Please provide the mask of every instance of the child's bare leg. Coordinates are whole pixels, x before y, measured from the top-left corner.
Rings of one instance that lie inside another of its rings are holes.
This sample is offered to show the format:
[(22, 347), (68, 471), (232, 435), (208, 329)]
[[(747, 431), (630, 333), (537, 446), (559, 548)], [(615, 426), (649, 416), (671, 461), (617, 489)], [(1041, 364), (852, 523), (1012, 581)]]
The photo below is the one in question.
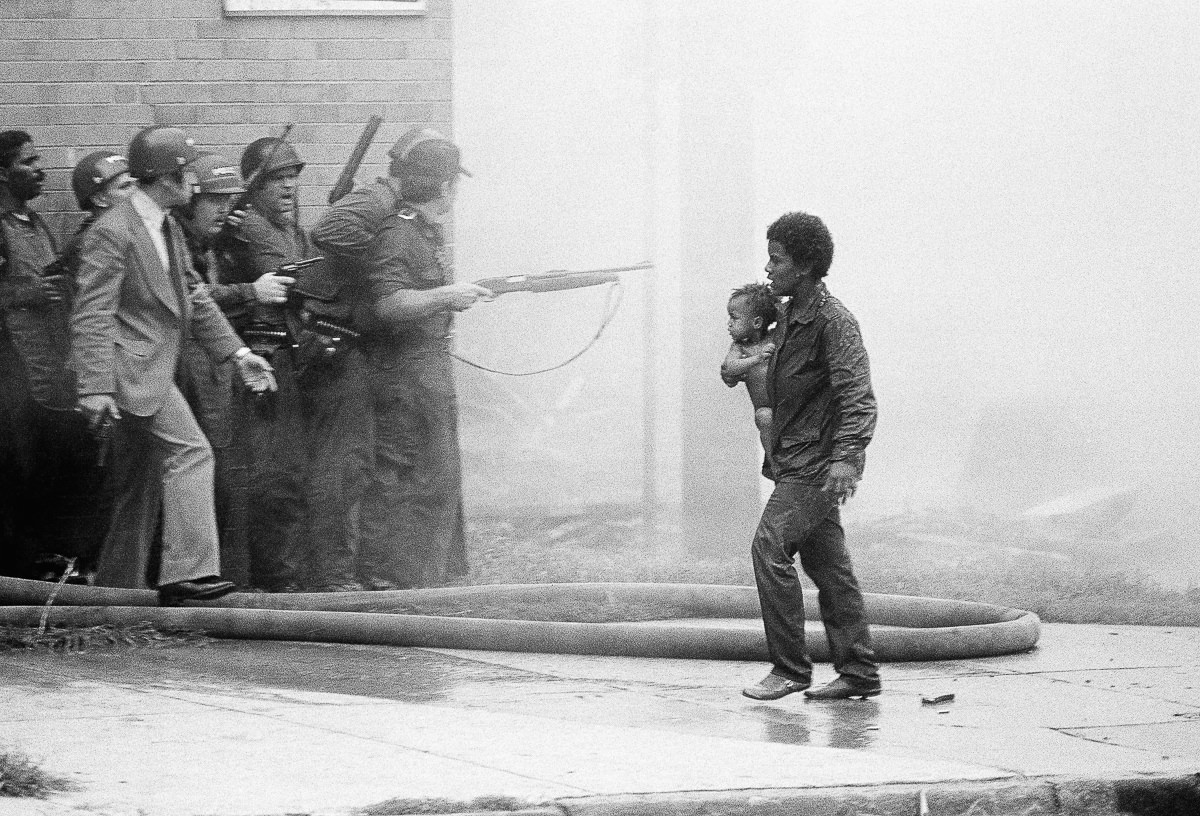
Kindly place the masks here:
[(760, 407), (755, 410), (755, 423), (760, 435), (760, 439), (765, 452), (769, 453), (771, 448), (771, 430), (773, 414), (771, 408), (767, 407)]

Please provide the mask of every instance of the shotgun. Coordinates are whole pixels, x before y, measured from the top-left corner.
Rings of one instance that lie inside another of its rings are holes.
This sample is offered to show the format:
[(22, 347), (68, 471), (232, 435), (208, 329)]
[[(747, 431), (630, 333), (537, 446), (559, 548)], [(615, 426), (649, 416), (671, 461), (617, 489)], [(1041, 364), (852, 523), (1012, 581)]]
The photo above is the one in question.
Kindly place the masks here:
[(371, 115), (340, 175), (337, 181), (328, 196), (328, 203), (333, 204), (350, 192), (353, 188), (355, 176), (372, 141), (383, 120), (377, 115)]
[(619, 282), (619, 272), (643, 270), (653, 267), (651, 263), (645, 262), (634, 265), (581, 271), (554, 270), (543, 273), (493, 277), (474, 281), (475, 284), (488, 289), (497, 295), (515, 292), (544, 292), (565, 290), (609, 283)]

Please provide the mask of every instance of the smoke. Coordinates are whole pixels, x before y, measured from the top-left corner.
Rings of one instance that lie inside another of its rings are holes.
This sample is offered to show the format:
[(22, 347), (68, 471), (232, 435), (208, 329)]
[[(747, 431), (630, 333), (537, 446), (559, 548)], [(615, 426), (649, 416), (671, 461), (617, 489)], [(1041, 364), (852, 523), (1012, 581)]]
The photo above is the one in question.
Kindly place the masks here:
[[(1194, 138), (1200, 126), (1200, 7), (1188, 2), (904, 3), (763, 1), (727, 9), (720, 25), (740, 28), (754, 47), (734, 57), (748, 61), (754, 201), (713, 203), (752, 209), (759, 228), (736, 283), (761, 275), (765, 227), (780, 213), (801, 208), (824, 217), (838, 247), (828, 286), (859, 317), (870, 353), (882, 416), (854, 513), (875, 515), (911, 509), (977, 506), (986, 491), (995, 506), (1015, 515), (1058, 496), (1100, 487), (1135, 491), (1131, 525), (1168, 528), (1179, 541), (1195, 542), (1197, 485), (1200, 334), (1197, 330), (1200, 182)], [(645, 104), (645, 63), (638, 51), (648, 15), (640, 4), (542, 3), (528, 1), (489, 11), (456, 5), (456, 123), (467, 150), (484, 158), (485, 176), (463, 191), (459, 256), (491, 275), (495, 264), (531, 269), (629, 262), (667, 241), (679, 202), (651, 206), (640, 180), (670, 164), (671, 156), (646, 154), (646, 116), (656, 129), (679, 126)], [(590, 409), (612, 408), (609, 464), (636, 481), (642, 340), (637, 287), (581, 391)], [(676, 7), (675, 25), (716, 25), (686, 3)], [(476, 338), (485, 345), (511, 332), (496, 324)], [(686, 283), (686, 271), (661, 267), (655, 274)], [(675, 48), (666, 15), (659, 52)], [(721, 304), (713, 304), (713, 332), (721, 333)], [(670, 94), (669, 63), (658, 92)], [(611, 439), (627, 440), (614, 458)]]

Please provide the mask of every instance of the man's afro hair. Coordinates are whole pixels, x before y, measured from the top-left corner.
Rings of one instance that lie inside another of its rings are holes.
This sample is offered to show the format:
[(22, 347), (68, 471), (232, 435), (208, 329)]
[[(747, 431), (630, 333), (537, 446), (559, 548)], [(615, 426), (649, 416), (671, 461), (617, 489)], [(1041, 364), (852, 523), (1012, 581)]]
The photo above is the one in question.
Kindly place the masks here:
[(0, 168), (10, 168), (19, 156), (23, 145), (32, 141), (30, 134), (21, 130), (6, 130), (0, 133)]
[(796, 264), (801, 265), (811, 264), (812, 275), (817, 278), (825, 277), (832, 262), (834, 246), (830, 232), (819, 217), (801, 212), (790, 212), (779, 217), (767, 230), (767, 241), (776, 241), (783, 245), (784, 249)]

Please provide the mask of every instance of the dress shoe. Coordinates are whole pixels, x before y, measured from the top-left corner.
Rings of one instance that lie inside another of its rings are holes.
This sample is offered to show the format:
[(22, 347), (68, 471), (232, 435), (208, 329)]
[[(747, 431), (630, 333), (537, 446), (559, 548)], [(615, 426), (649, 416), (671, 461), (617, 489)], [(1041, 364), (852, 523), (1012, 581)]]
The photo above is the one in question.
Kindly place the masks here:
[(794, 680), (783, 677), (772, 672), (757, 684), (744, 688), (741, 693), (747, 697), (758, 700), (775, 700), (796, 692), (803, 691), (809, 688), (811, 682)]
[(173, 606), (185, 601), (194, 600), (198, 601), (215, 599), (228, 594), (236, 589), (236, 585), (217, 576), (208, 576), (203, 578), (166, 584), (158, 587), (159, 602), (161, 606)]
[(880, 681), (851, 680), (844, 676), (840, 676), (820, 689), (805, 691), (805, 695), (808, 699), (821, 700), (838, 700), (856, 698), (866, 699), (866, 698), (879, 695), (882, 691)]

